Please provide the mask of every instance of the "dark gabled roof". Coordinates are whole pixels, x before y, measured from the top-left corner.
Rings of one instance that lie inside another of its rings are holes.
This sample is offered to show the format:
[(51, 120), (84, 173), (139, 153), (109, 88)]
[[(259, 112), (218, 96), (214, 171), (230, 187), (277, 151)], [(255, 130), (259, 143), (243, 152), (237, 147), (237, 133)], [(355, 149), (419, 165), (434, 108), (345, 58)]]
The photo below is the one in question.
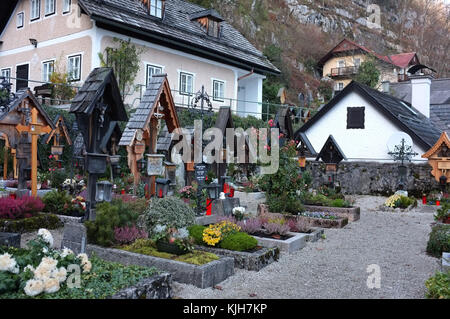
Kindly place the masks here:
[[(323, 147), (317, 156), (316, 161), (319, 161), (321, 158), (325, 163), (329, 164), (334, 163), (332, 164), (337, 164), (341, 162), (343, 160), (347, 160), (346, 156), (345, 155), (337, 142), (331, 134), (323, 146)], [(329, 151), (330, 147), (331, 146), (337, 151), (335, 152), (331, 152)]]
[(6, 0), (8, 1), (2, 0), (4, 1), (0, 1), (0, 34), (2, 33), (12, 14), (15, 7), (18, 2), (18, 0)]
[(160, 19), (150, 16), (139, 0), (105, 0), (101, 1), (91, 0), (79, 0), (79, 4), (90, 17), (97, 22), (97, 26), (142, 39), (213, 60), (248, 70), (254, 69), (257, 73), (266, 73), (279, 74), (280, 72), (275, 66), (240, 33), (224, 20), (221, 24), (221, 31), (220, 38), (215, 38), (207, 35), (197, 21), (191, 21), (191, 15), (205, 9), (195, 4), (180, 0), (166, 0), (164, 18)]
[(95, 68), (90, 74), (79, 91), (72, 101), (70, 109), (71, 113), (85, 114), (90, 115), (94, 110), (97, 103), (103, 98), (106, 100), (111, 108), (111, 119), (117, 121), (124, 121), (129, 120), (121, 97), (119, 87), (112, 68)]
[(46, 121), (48, 126), (50, 126), (52, 130), (56, 128), (54, 124), (33, 94), (29, 88), (25, 88), (18, 91), (14, 94), (14, 97), (7, 106), (6, 106), (9, 111), (0, 114), (0, 121), (4, 119), (10, 112), (16, 109), (25, 98), (27, 98), (31, 99), (34, 105), (38, 110), (41, 116), (42, 115)]
[(208, 17), (212, 18), (217, 21), (224, 21), (224, 20), (216, 10), (212, 9), (206, 9), (208, 10), (203, 10), (191, 14), (190, 17), (191, 20), (195, 20), (201, 18)]
[(441, 133), (430, 120), (406, 102), (389, 95), (376, 90), (357, 82), (353, 81), (340, 93), (321, 109), (318, 112), (315, 116), (300, 128), (298, 132), (305, 132), (319, 120), (325, 114), (337, 104), (345, 97), (352, 92), (356, 92), (360, 94), (365, 98), (375, 107), (386, 116), (394, 123), (411, 136), (413, 140), (425, 149), (429, 149), (435, 144)]
[(305, 153), (304, 155), (308, 157), (316, 157), (318, 154), (315, 150), (313, 146), (304, 132), (300, 132), (298, 130), (295, 136), (295, 140), (299, 142), (297, 148), (298, 149), (302, 148)]
[(219, 128), (224, 135), (226, 134), (226, 129), (229, 128), (234, 128), (233, 120), (232, 117), (231, 108), (226, 106), (221, 106), (216, 121), (215, 128)]

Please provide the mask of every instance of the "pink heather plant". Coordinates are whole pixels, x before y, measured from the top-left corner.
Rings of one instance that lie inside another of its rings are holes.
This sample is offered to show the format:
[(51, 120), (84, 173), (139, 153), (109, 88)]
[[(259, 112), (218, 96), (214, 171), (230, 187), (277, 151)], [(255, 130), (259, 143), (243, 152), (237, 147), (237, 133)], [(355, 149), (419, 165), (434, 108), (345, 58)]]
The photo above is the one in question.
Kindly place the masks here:
[(289, 225), (285, 224), (282, 225), (278, 223), (265, 223), (263, 226), (266, 231), (267, 234), (272, 235), (276, 235), (285, 236), (290, 230), (290, 229)]
[(255, 234), (261, 231), (262, 229), (263, 222), (262, 221), (260, 218), (252, 218), (247, 220), (238, 222), (237, 225), (241, 227), (241, 231), (245, 232), (249, 234)]
[(115, 230), (115, 239), (117, 243), (121, 245), (125, 245), (134, 243), (137, 239), (147, 239), (148, 237), (148, 233), (144, 230), (140, 229), (135, 226), (131, 226), (133, 227), (119, 227), (121, 228), (116, 227)]
[(29, 218), (33, 216), (42, 211), (45, 206), (40, 198), (36, 198), (29, 196), (24, 196), (21, 198), (14, 199), (7, 197), (0, 198), (0, 219), (16, 219)]

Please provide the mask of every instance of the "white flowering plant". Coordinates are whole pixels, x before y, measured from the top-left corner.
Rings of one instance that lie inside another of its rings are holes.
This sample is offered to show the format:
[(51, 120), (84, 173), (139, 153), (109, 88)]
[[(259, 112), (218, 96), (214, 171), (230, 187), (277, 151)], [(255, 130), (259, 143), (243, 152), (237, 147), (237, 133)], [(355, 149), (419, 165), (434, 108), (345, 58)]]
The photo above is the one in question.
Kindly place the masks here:
[(67, 269), (69, 265), (78, 265), (82, 273), (90, 273), (92, 266), (86, 254), (75, 255), (74, 252), (67, 248), (60, 251), (53, 248), (53, 237), (49, 231), (45, 229), (39, 229), (37, 239), (31, 240), (28, 244), (28, 249), (8, 248), (0, 248), (0, 294), (17, 292), (21, 290), (28, 296), (33, 297), (43, 293), (54, 293), (59, 291), (62, 285), (66, 285), (67, 275)]

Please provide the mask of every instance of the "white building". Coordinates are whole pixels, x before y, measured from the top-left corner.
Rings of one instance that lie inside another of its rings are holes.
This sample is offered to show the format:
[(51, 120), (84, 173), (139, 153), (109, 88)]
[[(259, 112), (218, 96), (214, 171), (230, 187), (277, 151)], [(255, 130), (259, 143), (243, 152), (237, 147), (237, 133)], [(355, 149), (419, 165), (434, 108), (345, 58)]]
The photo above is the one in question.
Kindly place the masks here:
[[(140, 68), (135, 81), (135, 85), (142, 85), (144, 91), (149, 78), (156, 73), (166, 73), (177, 105), (186, 105), (193, 95), (204, 86), (211, 97), (215, 110), (224, 105), (231, 106), (232, 110), (242, 115), (260, 115), (262, 110), (262, 82), (266, 75), (281, 73), (247, 39), (229, 24), (215, 10), (207, 9), (183, 0), (9, 0), (0, 2), (0, 71), (3, 76), (12, 77), (13, 89), (17, 90), (27, 86), (33, 88), (42, 84), (30, 81), (49, 81), (50, 75), (57, 66), (69, 73), (73, 84), (80, 86), (92, 69), (101, 66), (98, 53), (104, 53), (106, 48), (117, 46), (113, 38), (129, 39), (142, 50)], [(126, 97), (126, 102), (136, 107), (142, 90), (138, 89)]]
[(430, 105), (429, 101), (431, 80), (425, 76), (411, 78), (413, 95), (412, 105), (388, 94), (378, 91), (356, 82), (351, 83), (322, 109), (295, 134), (306, 137), (316, 151), (320, 151), (331, 134), (349, 161), (388, 162), (392, 162), (393, 158), (388, 154), (390, 150), (388, 146), (389, 142), (401, 133), (406, 133), (412, 139), (413, 145), (412, 149), (417, 155), (412, 158), (415, 163), (427, 161), (420, 157), (433, 146), (442, 133), (430, 119)]

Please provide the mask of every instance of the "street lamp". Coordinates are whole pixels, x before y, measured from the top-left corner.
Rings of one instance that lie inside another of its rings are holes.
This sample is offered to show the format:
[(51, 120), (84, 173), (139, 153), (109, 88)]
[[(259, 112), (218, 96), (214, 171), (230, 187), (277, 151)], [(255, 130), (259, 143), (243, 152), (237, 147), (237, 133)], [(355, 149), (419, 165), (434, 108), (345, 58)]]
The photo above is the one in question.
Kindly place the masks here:
[(145, 169), (145, 166), (146, 162), (144, 158), (141, 158), (141, 159), (137, 161), (137, 168), (139, 172), (143, 173)]
[(168, 190), (169, 190), (170, 180), (168, 179), (159, 178), (157, 179), (156, 180), (156, 189), (157, 197), (162, 198), (166, 196), (167, 196)]

